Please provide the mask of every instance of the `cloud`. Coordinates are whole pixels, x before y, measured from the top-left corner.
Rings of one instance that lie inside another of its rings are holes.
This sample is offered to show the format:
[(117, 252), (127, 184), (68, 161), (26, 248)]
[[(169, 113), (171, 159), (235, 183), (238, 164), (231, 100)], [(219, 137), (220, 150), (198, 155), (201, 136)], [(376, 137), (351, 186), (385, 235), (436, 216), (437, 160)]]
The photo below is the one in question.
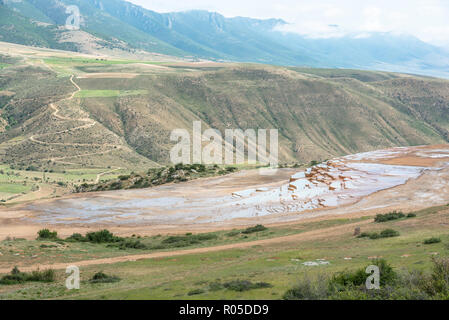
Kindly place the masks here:
[(200, 9), (218, 12), (228, 17), (239, 16), (258, 18), (282, 18), (290, 24), (282, 27), (282, 31), (295, 32), (308, 37), (317, 37), (321, 38), (340, 37), (345, 35), (362, 36), (372, 32), (390, 32), (413, 35), (424, 41), (437, 45), (449, 47), (449, 1), (443, 0), (343, 0), (277, 0), (274, 4), (273, 0), (226, 0), (191, 0), (187, 2), (176, 0), (132, 0), (130, 1), (152, 10), (160, 12), (181, 11), (196, 9)]

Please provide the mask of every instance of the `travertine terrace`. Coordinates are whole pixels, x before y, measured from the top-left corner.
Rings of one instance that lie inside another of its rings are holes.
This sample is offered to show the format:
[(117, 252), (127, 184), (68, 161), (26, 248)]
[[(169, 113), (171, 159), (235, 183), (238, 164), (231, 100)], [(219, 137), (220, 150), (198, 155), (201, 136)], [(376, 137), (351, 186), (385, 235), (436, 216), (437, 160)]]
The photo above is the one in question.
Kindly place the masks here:
[(260, 223), (284, 223), (307, 218), (316, 218), (328, 215), (369, 214), (392, 209), (414, 209), (431, 205), (446, 204), (449, 199), (449, 145), (399, 148), (364, 153), (333, 159), (305, 170), (281, 169), (272, 177), (261, 177), (257, 170), (240, 172), (229, 176), (197, 180), (188, 183), (168, 185), (149, 189), (104, 192), (75, 195), (49, 201), (36, 202), (11, 209), (2, 216), (14, 218), (14, 222), (9, 221), (11, 227), (15, 224), (57, 226), (64, 228), (107, 226), (113, 228), (131, 228), (140, 227), (146, 231), (157, 230), (211, 229)]

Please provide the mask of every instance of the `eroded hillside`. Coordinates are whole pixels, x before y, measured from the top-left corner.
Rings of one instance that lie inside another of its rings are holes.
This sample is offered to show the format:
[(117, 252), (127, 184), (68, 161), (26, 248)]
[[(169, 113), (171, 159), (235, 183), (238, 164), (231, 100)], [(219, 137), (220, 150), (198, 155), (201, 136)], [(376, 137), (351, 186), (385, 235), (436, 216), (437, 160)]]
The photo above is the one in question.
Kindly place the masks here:
[(3, 131), (0, 136), (1, 162), (22, 167), (33, 166), (39, 169), (102, 166), (113, 168), (141, 168), (169, 162), (169, 150), (175, 145), (170, 140), (170, 131), (176, 128), (192, 129), (192, 121), (203, 121), (203, 130), (209, 127), (223, 131), (228, 128), (253, 129), (279, 129), (281, 162), (308, 162), (312, 160), (323, 160), (342, 155), (397, 146), (447, 143), (449, 132), (449, 81), (379, 72), (287, 68), (255, 65), (205, 63), (154, 63), (63, 55), (38, 57), (12, 57), (3, 55), (0, 76), (0, 99)]

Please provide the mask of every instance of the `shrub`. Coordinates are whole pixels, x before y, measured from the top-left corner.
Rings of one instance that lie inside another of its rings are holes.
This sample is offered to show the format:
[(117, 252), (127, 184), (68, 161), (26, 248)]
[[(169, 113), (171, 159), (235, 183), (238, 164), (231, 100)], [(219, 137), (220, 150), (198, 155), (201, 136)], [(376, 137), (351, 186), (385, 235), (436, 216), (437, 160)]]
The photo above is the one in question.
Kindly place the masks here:
[(91, 283), (110, 283), (117, 282), (121, 280), (119, 277), (114, 276), (110, 276), (102, 272), (98, 272), (88, 281)]
[[(354, 272), (345, 272), (334, 275), (330, 281), (331, 286), (341, 287), (356, 286), (361, 286), (365, 284), (368, 274), (365, 272), (368, 265), (364, 268), (359, 269)], [(382, 286), (395, 284), (398, 276), (391, 265), (384, 259), (376, 259), (372, 261), (371, 265), (375, 265), (379, 267), (380, 277), (380, 285)]]
[(233, 230), (229, 232), (225, 234), (225, 235), (229, 237), (233, 237), (238, 235), (241, 234), (241, 231), (235, 230)]
[(223, 287), (229, 290), (241, 292), (250, 290), (254, 289), (271, 288), (272, 286), (271, 284), (264, 282), (252, 283), (251, 281), (247, 280), (232, 280), (234, 281), (227, 282), (223, 284)]
[(387, 222), (387, 221), (396, 220), (402, 218), (403, 218), (406, 216), (401, 212), (394, 211), (386, 214), (379, 214), (375, 217), (374, 221), (378, 223)]
[(399, 232), (392, 229), (386, 229), (378, 233), (374, 232), (368, 233), (370, 232), (364, 232), (359, 235), (358, 238), (364, 238), (366, 237), (373, 240), (376, 239), (382, 238), (395, 237), (400, 235), (400, 233)]
[(37, 240), (56, 240), (58, 239), (56, 230), (52, 232), (48, 229), (43, 229), (39, 231), (38, 230), (38, 235)]
[(329, 295), (328, 284), (328, 279), (322, 276), (312, 279), (306, 276), (300, 280), (293, 288), (288, 290), (283, 296), (283, 300), (318, 300), (327, 299)]
[(381, 238), (396, 237), (400, 235), (401, 234), (397, 231), (392, 229), (386, 229), (382, 231), (381, 230), (380, 236)]
[(126, 239), (118, 243), (118, 247), (123, 250), (126, 249), (147, 249), (147, 246), (144, 244), (139, 240), (130, 239)]
[(360, 238), (364, 238), (377, 239), (381, 236), (378, 233), (374, 232), (370, 233), (368, 232), (364, 232), (362, 233), (357, 237)]
[(417, 216), (415, 213), (409, 213), (408, 215), (407, 213), (407, 218), (413, 218)]
[(205, 291), (202, 289), (196, 289), (189, 291), (187, 294), (188, 296), (199, 295), (204, 293)]
[(433, 258), (433, 269), (431, 274), (427, 275), (421, 271), (405, 271), (401, 274), (396, 273), (390, 265), (383, 259), (372, 261), (380, 270), (380, 290), (367, 290), (364, 285), (368, 276), (365, 272), (366, 268), (362, 268), (354, 271), (347, 271), (336, 274), (330, 279), (325, 278), (320, 274), (316, 280), (312, 281), (306, 277), (301, 280), (295, 287), (287, 291), (282, 298), (287, 299), (311, 299), (315, 300), (320, 299), (340, 299), (349, 300), (359, 299), (368, 300), (366, 299), (385, 300), (387, 299), (396, 300), (449, 299), (449, 259), (439, 259)]
[(430, 277), (423, 286), (424, 290), (431, 296), (440, 298), (445, 299), (449, 299), (449, 259), (437, 259), (433, 258), (433, 268), (432, 273)]
[(44, 282), (51, 282), (55, 281), (55, 271), (51, 269), (47, 269), (49, 270), (39, 271), (34, 271), (29, 275), (28, 276), (27, 281)]
[(264, 231), (269, 229), (262, 225), (256, 225), (256, 226), (248, 228), (241, 232), (244, 234), (249, 234)]
[(49, 245), (43, 244), (39, 246), (41, 247), (39, 248), (55, 248), (58, 246), (56, 245)]
[(20, 284), (26, 282), (55, 282), (55, 274), (54, 270), (48, 269), (49, 270), (39, 271), (39, 270), (28, 273), (21, 272), (17, 267), (14, 267), (10, 273), (10, 274), (3, 276), (0, 280), (0, 284), (9, 285)]
[(65, 239), (66, 241), (73, 242), (85, 242), (88, 240), (84, 236), (78, 233), (74, 233), (69, 237)]
[(97, 243), (110, 243), (117, 242), (122, 240), (122, 238), (114, 236), (111, 232), (105, 229), (100, 231), (87, 233), (86, 238), (88, 242)]
[(218, 291), (223, 289), (224, 288), (223, 284), (219, 283), (221, 282), (215, 281), (217, 282), (213, 282), (209, 284), (209, 290), (212, 291)]
[(353, 272), (347, 271), (341, 272), (334, 275), (329, 282), (331, 287), (336, 290), (340, 291), (350, 286), (351, 287), (355, 286), (357, 287), (365, 284), (367, 278), (366, 269), (359, 269)]
[(440, 243), (441, 241), (441, 239), (439, 238), (434, 237), (424, 240), (423, 244), (431, 244)]

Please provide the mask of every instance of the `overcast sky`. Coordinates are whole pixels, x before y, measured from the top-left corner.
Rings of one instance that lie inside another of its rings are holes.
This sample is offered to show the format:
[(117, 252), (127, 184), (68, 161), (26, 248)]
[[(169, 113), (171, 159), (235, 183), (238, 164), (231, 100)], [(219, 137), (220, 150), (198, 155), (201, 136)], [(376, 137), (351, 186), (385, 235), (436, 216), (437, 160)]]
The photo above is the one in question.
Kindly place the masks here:
[(427, 42), (449, 48), (449, 0), (275, 0), (170, 0), (127, 0), (146, 8), (159, 12), (182, 11), (194, 9), (200, 9), (218, 12), (227, 17), (241, 16), (257, 18), (281, 18), (290, 23), (288, 30), (312, 37), (335, 37), (347, 34), (355, 34), (361, 36), (372, 31), (406, 33), (411, 34)]

